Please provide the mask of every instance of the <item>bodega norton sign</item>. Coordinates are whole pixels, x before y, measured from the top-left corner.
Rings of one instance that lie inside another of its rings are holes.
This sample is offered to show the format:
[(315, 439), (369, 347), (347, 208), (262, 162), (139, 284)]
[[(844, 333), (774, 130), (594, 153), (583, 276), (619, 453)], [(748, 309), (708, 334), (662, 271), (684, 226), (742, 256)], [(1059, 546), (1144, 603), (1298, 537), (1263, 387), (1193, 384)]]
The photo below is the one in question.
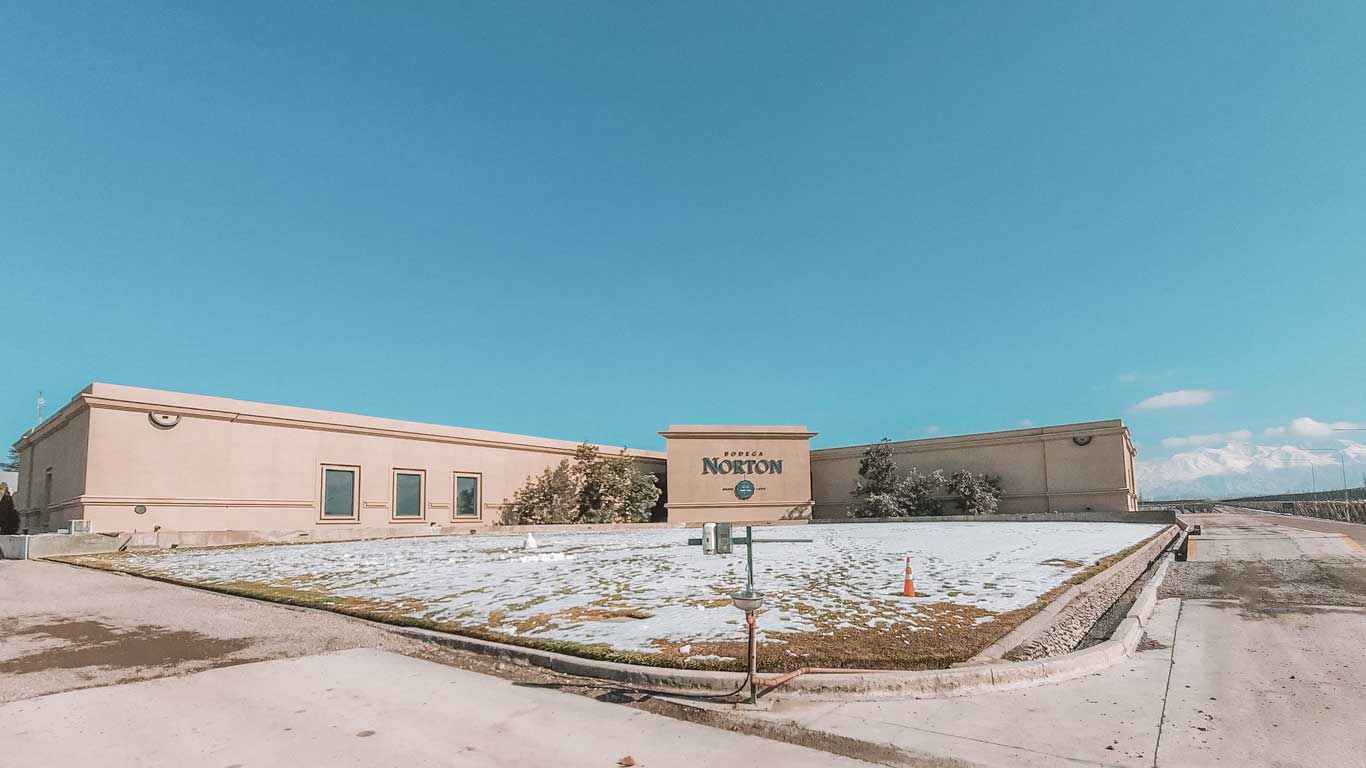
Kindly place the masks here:
[(722, 457), (702, 457), (702, 475), (714, 474), (718, 475), (783, 474), (783, 460), (762, 458), (738, 458), (746, 456), (764, 456), (762, 451), (737, 451), (733, 452), (725, 452)]
[(673, 425), (660, 433), (667, 441), (668, 501), (669, 519), (692, 523), (762, 521), (792, 519), (805, 514), (812, 504), (809, 440), (815, 434), (798, 425), (714, 425)]
[[(783, 459), (765, 459), (762, 451), (725, 451), (721, 457), (702, 457), (702, 475), (750, 475), (783, 474)], [(730, 489), (739, 500), (744, 501), (753, 497), (758, 489), (749, 479), (741, 479)]]

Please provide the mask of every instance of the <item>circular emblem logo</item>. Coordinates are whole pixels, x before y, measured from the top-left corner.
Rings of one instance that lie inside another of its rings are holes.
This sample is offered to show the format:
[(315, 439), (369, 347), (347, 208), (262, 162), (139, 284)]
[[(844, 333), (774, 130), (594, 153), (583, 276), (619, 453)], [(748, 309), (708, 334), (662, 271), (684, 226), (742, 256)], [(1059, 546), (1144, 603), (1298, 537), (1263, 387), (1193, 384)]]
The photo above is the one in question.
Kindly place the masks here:
[(745, 500), (753, 496), (755, 489), (754, 484), (748, 480), (742, 480), (735, 485), (734, 492), (738, 499)]

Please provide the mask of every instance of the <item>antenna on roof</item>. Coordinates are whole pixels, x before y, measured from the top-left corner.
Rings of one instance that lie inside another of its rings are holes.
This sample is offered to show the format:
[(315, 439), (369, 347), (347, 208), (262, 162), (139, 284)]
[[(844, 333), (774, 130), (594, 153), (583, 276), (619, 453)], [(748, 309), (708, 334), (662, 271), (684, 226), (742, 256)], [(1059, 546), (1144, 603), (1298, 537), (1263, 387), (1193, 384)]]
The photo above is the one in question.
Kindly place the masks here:
[(36, 404), (37, 416), (37, 420), (35, 427), (43, 422), (43, 411), (46, 404), (46, 401), (43, 396), (43, 392), (39, 390)]

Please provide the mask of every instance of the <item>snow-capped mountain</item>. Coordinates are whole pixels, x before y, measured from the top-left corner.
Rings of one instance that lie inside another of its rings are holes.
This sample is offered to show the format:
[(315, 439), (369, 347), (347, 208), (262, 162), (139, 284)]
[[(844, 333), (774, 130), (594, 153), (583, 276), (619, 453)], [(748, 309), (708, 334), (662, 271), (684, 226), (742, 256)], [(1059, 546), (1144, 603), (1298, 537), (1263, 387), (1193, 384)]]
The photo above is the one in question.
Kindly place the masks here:
[[(1310, 451), (1291, 445), (1259, 445), (1235, 441), (1220, 447), (1210, 447), (1176, 453), (1170, 457), (1137, 462), (1138, 490), (1145, 500), (1205, 498), (1212, 499), (1306, 491), (1342, 487), (1342, 469), (1337, 453)], [(1366, 468), (1366, 445), (1344, 441), (1341, 446), (1346, 456), (1347, 485), (1355, 487), (1362, 483), (1362, 475)]]

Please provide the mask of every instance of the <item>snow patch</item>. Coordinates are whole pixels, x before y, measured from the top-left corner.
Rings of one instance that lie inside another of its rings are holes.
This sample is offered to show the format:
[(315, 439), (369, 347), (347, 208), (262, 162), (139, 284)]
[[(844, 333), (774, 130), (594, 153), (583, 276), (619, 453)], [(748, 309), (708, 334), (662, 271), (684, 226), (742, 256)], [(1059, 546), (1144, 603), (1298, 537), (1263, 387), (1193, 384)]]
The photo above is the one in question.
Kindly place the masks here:
[[(129, 554), (125, 562), (133, 570), (204, 584), (247, 582), (313, 591), (328, 599), (360, 599), (390, 603), (410, 617), (529, 638), (596, 644), (645, 653), (701, 642), (744, 640), (742, 616), (728, 598), (744, 585), (745, 561), (742, 547), (732, 556), (708, 556), (686, 542), (691, 532), (676, 529), (595, 533), (543, 533), (534, 554), (522, 549), (520, 537), (489, 535), (268, 546)], [(871, 631), (934, 629), (938, 625), (935, 604), (945, 602), (997, 613), (1025, 607), (1081, 569), (1041, 564), (1047, 559), (1089, 564), (1155, 534), (1159, 525), (1086, 523), (946, 523), (811, 525), (801, 530), (813, 543), (758, 544), (755, 549), (756, 587), (769, 596), (760, 617), (760, 630), (769, 643), (795, 632), (827, 632), (834, 627)], [(918, 590), (931, 596), (911, 599), (901, 596), (906, 556), (913, 557)]]

